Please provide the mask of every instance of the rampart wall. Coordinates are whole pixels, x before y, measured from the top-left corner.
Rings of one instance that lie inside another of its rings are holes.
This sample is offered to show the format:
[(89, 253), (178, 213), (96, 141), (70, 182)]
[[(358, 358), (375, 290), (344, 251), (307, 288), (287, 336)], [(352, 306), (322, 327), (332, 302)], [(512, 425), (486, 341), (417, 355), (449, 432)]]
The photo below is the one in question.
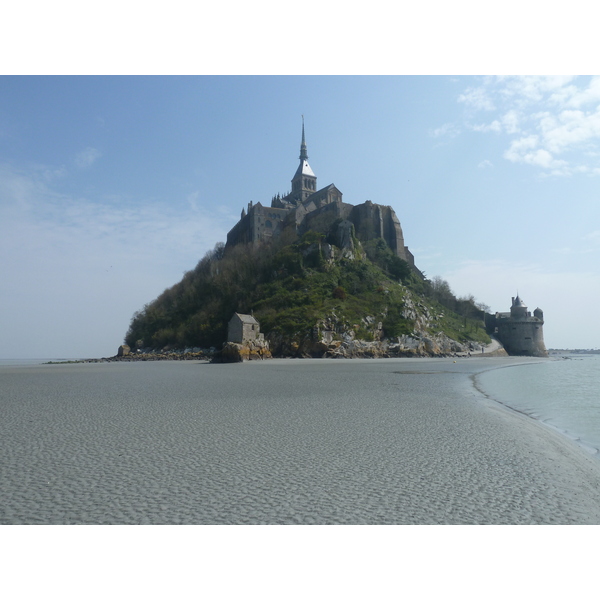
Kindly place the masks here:
[(312, 200), (289, 209), (262, 206), (260, 203), (248, 205), (248, 213), (243, 215), (240, 220), (227, 235), (227, 245), (232, 246), (244, 243), (259, 243), (279, 235), (286, 227), (292, 227), (299, 236), (310, 230), (326, 234), (334, 222), (339, 219), (347, 220), (353, 223), (357, 238), (364, 243), (374, 239), (383, 238), (394, 253), (414, 267), (414, 258), (404, 245), (404, 239), (399, 220), (391, 207), (376, 204), (370, 201), (357, 205), (352, 205), (339, 200), (317, 206)]

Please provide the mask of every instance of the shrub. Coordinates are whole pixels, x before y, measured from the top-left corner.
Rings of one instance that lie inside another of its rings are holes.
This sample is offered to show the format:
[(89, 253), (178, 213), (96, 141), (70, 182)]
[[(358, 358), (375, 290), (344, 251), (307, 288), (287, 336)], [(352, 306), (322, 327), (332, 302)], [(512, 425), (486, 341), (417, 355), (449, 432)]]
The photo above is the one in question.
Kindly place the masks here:
[(346, 298), (347, 294), (346, 290), (342, 287), (338, 286), (333, 289), (332, 296), (337, 299), (342, 300)]

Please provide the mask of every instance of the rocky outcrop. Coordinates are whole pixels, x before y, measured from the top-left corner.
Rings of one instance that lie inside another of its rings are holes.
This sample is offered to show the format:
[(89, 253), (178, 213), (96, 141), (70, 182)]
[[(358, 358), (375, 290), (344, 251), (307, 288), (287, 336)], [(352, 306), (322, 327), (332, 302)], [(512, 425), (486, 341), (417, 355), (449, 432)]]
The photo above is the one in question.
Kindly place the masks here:
[[(462, 344), (449, 338), (442, 333), (435, 336), (404, 335), (396, 338), (367, 341), (346, 336), (346, 340), (328, 340), (326, 335), (318, 340), (305, 339), (300, 342), (287, 342), (281, 339), (275, 342), (278, 346), (276, 356), (285, 357), (312, 358), (385, 358), (418, 357), (445, 357), (471, 354), (476, 355), (481, 353), (483, 346), (473, 342)], [(500, 349), (492, 353), (486, 353), (486, 356), (501, 356), (507, 353)]]
[(403, 336), (398, 338), (369, 341), (358, 339), (334, 340), (329, 342), (325, 339), (314, 341), (305, 340), (299, 344), (290, 344), (287, 348), (281, 347), (282, 355), (303, 357), (324, 358), (379, 358), (402, 357), (451, 356), (458, 353), (465, 353), (476, 350), (470, 349), (468, 345), (460, 344), (442, 335), (436, 338)]
[(398, 309), (402, 318), (409, 322), (412, 330), (403, 335), (387, 337), (384, 325), (388, 316), (388, 307), (379, 314), (364, 315), (358, 323), (348, 323), (333, 311), (325, 317), (317, 321), (312, 330), (301, 338), (292, 339), (281, 334), (271, 334), (267, 336), (274, 356), (280, 357), (345, 358), (372, 357), (450, 356), (482, 353), (483, 346), (473, 341), (462, 343), (449, 337), (441, 331), (444, 323), (444, 311), (429, 306), (418, 296), (405, 289), (403, 303)]
[(125, 344), (124, 344), (120, 346), (119, 347), (117, 353), (118, 358), (119, 357), (127, 356), (130, 354), (131, 350), (129, 346)]
[(481, 346), (473, 342), (462, 344), (441, 333), (433, 335), (428, 333), (416, 331), (412, 334), (389, 338), (383, 337), (382, 322), (369, 315), (363, 319), (371, 340), (360, 339), (355, 328), (335, 320), (335, 315), (322, 320), (314, 327), (312, 332), (299, 341), (291, 341), (280, 335), (270, 335), (269, 340), (275, 356), (283, 357), (326, 358), (372, 358), (434, 356), (452, 356), (456, 354), (472, 352), (481, 352)]
[(272, 358), (268, 342), (261, 340), (256, 340), (243, 344), (239, 344), (232, 342), (225, 343), (220, 353), (216, 353), (213, 362), (224, 362), (228, 363), (255, 360), (262, 360)]
[(330, 229), (328, 236), (332, 244), (333, 244), (342, 250), (343, 255), (350, 253), (353, 254), (355, 247), (354, 241), (355, 237), (355, 228), (352, 222), (345, 220), (338, 220)]
[(401, 258), (411, 264), (411, 259), (406, 255), (403, 234), (400, 223), (393, 209), (389, 206), (378, 205), (368, 200), (366, 202), (353, 207), (349, 218), (355, 226), (357, 237), (363, 242), (380, 238), (384, 239), (390, 248), (394, 252)]
[(52, 361), (48, 364), (81, 363), (129, 362), (180, 361), (208, 361), (214, 356), (215, 348), (206, 349), (196, 348), (174, 349), (165, 348), (161, 349), (139, 348), (134, 352), (130, 352), (125, 355), (117, 355), (109, 357), (97, 358), (90, 358), (71, 361)]

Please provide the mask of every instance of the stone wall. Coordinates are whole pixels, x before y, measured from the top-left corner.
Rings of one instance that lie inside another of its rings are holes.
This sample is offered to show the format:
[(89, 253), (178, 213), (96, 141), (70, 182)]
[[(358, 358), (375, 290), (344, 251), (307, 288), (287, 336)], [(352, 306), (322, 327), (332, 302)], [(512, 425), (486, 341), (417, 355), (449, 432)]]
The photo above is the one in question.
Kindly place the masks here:
[(414, 267), (414, 258), (405, 246), (401, 225), (393, 209), (389, 206), (383, 206), (369, 201), (355, 206), (339, 200), (318, 206), (312, 201), (288, 209), (268, 207), (263, 207), (260, 203), (248, 205), (248, 211), (230, 231), (227, 236), (227, 247), (245, 243), (258, 243), (280, 235), (286, 227), (294, 227), (297, 234), (301, 235), (310, 230), (326, 234), (333, 223), (338, 219), (348, 220), (354, 224), (356, 236), (362, 243), (382, 237), (394, 253)]
[(335, 221), (339, 219), (346, 219), (352, 210), (354, 206), (340, 202), (336, 202), (327, 204), (316, 210), (306, 214), (298, 228), (298, 233), (301, 235), (308, 231), (315, 231), (326, 234)]
[(270, 207), (264, 207), (260, 202), (255, 205), (249, 204), (247, 213), (242, 215), (239, 222), (231, 229), (227, 235), (227, 245), (232, 246), (240, 244), (252, 243), (256, 243), (268, 240), (279, 235), (283, 229), (283, 225), (288, 215), (289, 211), (285, 209)]
[(412, 264), (406, 255), (403, 234), (399, 221), (392, 207), (379, 205), (367, 200), (365, 203), (353, 207), (349, 219), (354, 223), (357, 237), (361, 242), (365, 242), (379, 238), (383, 238), (391, 249), (401, 258)]

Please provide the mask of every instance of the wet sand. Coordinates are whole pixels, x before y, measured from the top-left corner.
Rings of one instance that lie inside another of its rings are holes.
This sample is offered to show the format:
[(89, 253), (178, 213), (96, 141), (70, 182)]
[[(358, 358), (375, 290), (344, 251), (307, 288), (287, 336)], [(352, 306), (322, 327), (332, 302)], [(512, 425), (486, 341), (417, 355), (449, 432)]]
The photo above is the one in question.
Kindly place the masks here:
[(226, 365), (180, 362), (49, 365), (0, 368), (0, 524), (542, 524), (600, 524), (600, 462), (549, 428), (487, 399), (473, 385), (472, 374), (529, 359), (475, 357), (467, 359), (282, 360)]

